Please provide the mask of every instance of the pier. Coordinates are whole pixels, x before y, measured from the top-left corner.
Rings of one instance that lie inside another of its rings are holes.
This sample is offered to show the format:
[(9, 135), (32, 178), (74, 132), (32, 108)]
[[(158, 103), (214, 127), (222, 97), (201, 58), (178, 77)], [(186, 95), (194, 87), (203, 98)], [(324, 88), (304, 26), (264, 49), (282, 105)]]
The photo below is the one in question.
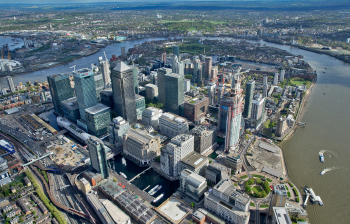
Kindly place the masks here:
[(133, 178), (128, 181), (130, 183), (133, 181), (137, 178), (138, 178), (147, 171), (152, 168), (151, 165), (150, 167), (146, 169), (137, 175)]

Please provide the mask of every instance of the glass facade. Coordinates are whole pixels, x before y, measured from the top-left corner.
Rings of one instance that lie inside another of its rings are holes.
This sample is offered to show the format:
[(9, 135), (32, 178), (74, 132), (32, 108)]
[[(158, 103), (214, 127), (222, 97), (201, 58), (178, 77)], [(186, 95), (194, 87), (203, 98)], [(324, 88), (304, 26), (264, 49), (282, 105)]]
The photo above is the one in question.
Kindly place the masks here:
[(64, 113), (62, 105), (62, 101), (66, 100), (73, 97), (74, 95), (74, 89), (72, 89), (70, 84), (69, 75), (67, 74), (62, 73), (53, 75), (47, 77), (51, 94), (55, 112), (58, 114), (63, 115)]
[(145, 99), (144, 97), (137, 94), (135, 95), (136, 107), (137, 119), (142, 119), (142, 113), (145, 109)]
[(246, 83), (246, 90), (245, 103), (244, 108), (243, 115), (245, 118), (249, 118), (251, 115), (252, 103), (254, 92), (255, 85), (255, 81), (251, 80)]
[(105, 146), (101, 140), (99, 138), (92, 136), (88, 141), (88, 148), (91, 161), (91, 165), (97, 172), (101, 173), (103, 178), (108, 178), (109, 174), (108, 169), (106, 155), (106, 151)]
[(170, 112), (177, 115), (181, 115), (183, 113), (184, 95), (184, 77), (178, 74), (173, 73), (171, 74), (166, 74), (165, 77), (165, 87), (166, 91), (165, 92), (165, 107), (167, 112)]
[[(101, 136), (107, 133), (109, 124), (111, 120), (110, 111), (109, 107), (103, 105), (103, 104), (99, 104), (95, 106), (86, 110), (86, 121), (89, 133), (95, 136)], [(98, 111), (92, 111), (95, 110), (94, 108), (98, 109)], [(99, 107), (101, 109), (99, 109), (95, 107)]]

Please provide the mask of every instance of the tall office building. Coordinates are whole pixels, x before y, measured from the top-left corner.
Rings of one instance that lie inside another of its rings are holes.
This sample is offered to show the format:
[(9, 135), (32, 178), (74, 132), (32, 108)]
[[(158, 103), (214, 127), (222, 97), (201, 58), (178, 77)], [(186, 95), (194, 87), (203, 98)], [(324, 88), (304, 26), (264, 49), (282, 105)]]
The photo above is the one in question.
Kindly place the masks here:
[(175, 54), (179, 60), (180, 59), (179, 56), (179, 46), (175, 45), (173, 46), (172, 47), (174, 56)]
[(204, 75), (204, 79), (209, 80), (210, 80), (211, 73), (212, 67), (212, 57), (205, 57), (205, 66)]
[(163, 113), (159, 119), (159, 126), (160, 132), (170, 138), (172, 138), (178, 135), (187, 133), (189, 130), (188, 122), (185, 118), (169, 113)]
[(263, 97), (267, 97), (267, 92), (268, 88), (267, 81), (267, 76), (265, 75), (263, 75)]
[(278, 79), (279, 73), (276, 72), (274, 75), (274, 78), (273, 85), (277, 86), (278, 84)]
[(108, 128), (109, 138), (109, 142), (116, 145), (116, 147), (121, 146), (122, 144), (123, 136), (130, 128), (129, 122), (125, 121), (122, 117), (115, 117), (112, 122), (111, 121)]
[(102, 73), (97, 73), (93, 75), (95, 76), (94, 77), (96, 92), (96, 94), (98, 102), (101, 102), (101, 98), (100, 94), (102, 90), (103, 90), (105, 85), (104, 82)]
[(232, 150), (236, 150), (237, 149), (240, 132), (241, 127), (242, 105), (242, 99), (243, 99), (241, 86), (241, 82), (240, 75), (236, 75), (235, 79), (234, 80), (235, 84), (233, 90), (231, 90), (230, 94), (230, 98), (232, 102), (228, 109), (226, 127), (225, 149), (227, 151)]
[(135, 94), (139, 94), (139, 89), (138, 74), (139, 72), (137, 67), (133, 66), (132, 69), (134, 82)]
[(269, 214), (272, 215), (273, 215), (273, 207), (285, 207), (285, 204), (287, 200), (287, 192), (288, 192), (285, 185), (283, 184), (279, 184), (274, 186), (273, 191), (272, 198), (270, 204), (270, 210)]
[(179, 74), (183, 76), (184, 76), (184, 63), (183, 61), (179, 61), (177, 56), (176, 55), (172, 55), (172, 72), (175, 73)]
[(110, 108), (103, 104), (98, 104), (89, 108), (85, 109), (86, 115), (86, 120), (88, 131), (91, 134), (95, 136), (101, 136), (107, 133), (108, 129), (108, 126), (111, 119), (110, 112)]
[(62, 101), (62, 106), (64, 114), (64, 117), (73, 122), (73, 123), (77, 123), (77, 119), (78, 121), (80, 118), (80, 114), (79, 109), (78, 102), (76, 97), (72, 97), (72, 98)]
[(199, 69), (201, 69), (201, 63), (199, 59), (194, 59), (193, 64), (193, 78), (192, 76), (193, 82), (197, 83), (200, 82), (201, 82), (202, 77), (198, 77)]
[(194, 136), (194, 143), (195, 141), (194, 150), (197, 152), (203, 155), (205, 154), (214, 148), (217, 144), (217, 134), (215, 129), (211, 129), (206, 126), (202, 125), (198, 125), (189, 132)]
[(91, 162), (91, 166), (98, 172), (101, 173), (103, 178), (108, 178), (109, 174), (106, 156), (106, 151), (105, 146), (102, 141), (98, 138), (94, 136), (91, 136), (88, 140), (88, 148)]
[[(73, 73), (75, 85), (75, 89), (76, 95), (78, 102), (81, 121), (81, 123), (78, 122), (79, 125), (83, 127), (83, 124), (86, 119), (85, 118), (85, 109), (93, 106), (97, 104), (98, 103), (97, 99), (95, 83), (93, 71), (87, 68), (83, 68), (75, 71)], [(88, 127), (84, 127), (85, 131)]]
[(161, 68), (157, 70), (158, 84), (157, 82), (158, 90), (158, 102), (163, 104), (164, 106), (165, 104), (165, 76), (166, 74), (170, 74), (172, 71), (171, 69), (167, 68)]
[(266, 116), (265, 111), (265, 98), (262, 97), (261, 94), (257, 94), (252, 102), (251, 122), (252, 126), (256, 127), (254, 128), (259, 128), (259, 127), (263, 122)]
[(164, 52), (163, 54), (162, 52), (161, 61), (163, 61), (165, 64), (166, 62), (166, 52)]
[(69, 75), (67, 74), (62, 73), (53, 75), (47, 77), (53, 103), (55, 112), (60, 115), (63, 115), (64, 113), (62, 106), (62, 101), (66, 100), (73, 97), (74, 95), (74, 89), (72, 89), (70, 84)]
[(183, 135), (178, 135), (171, 139), (171, 142), (166, 145), (161, 151), (160, 163), (162, 171), (166, 174), (170, 176), (174, 176), (175, 177), (179, 175), (181, 170), (179, 164), (181, 160), (182, 159), (189, 154), (194, 151), (194, 137), (191, 135), (185, 134), (181, 134)]
[(123, 62), (117, 62), (117, 64), (112, 71), (111, 78), (113, 92), (114, 110), (117, 114), (117, 115), (122, 117), (126, 120), (131, 124), (135, 124), (137, 121), (136, 107), (135, 96), (135, 90), (134, 85), (133, 70)]
[(145, 97), (141, 96), (142, 95), (135, 94), (135, 100), (136, 108), (136, 112), (137, 120), (143, 119), (142, 118), (142, 114), (145, 109)]
[(170, 112), (179, 115), (183, 113), (184, 95), (184, 76), (182, 76), (178, 74), (173, 73), (171, 74), (166, 74), (165, 77), (165, 107), (167, 112)]
[(5, 77), (7, 80), (10, 92), (15, 92), (15, 87), (11, 76), (7, 76)]
[(285, 70), (281, 70), (280, 73), (280, 82), (284, 81)]
[(207, 87), (207, 96), (209, 99), (209, 105), (213, 105), (215, 102), (215, 90), (216, 86), (215, 82), (210, 82)]
[(152, 101), (156, 99), (157, 97), (158, 99), (158, 87), (156, 85), (152, 84), (149, 84), (145, 85), (146, 98)]
[[(102, 74), (103, 76), (104, 88), (109, 88), (111, 87), (110, 70), (110, 65), (108, 60), (105, 61), (101, 60), (99, 60)], [(102, 57), (100, 58), (102, 59)]]
[(253, 98), (255, 85), (255, 81), (253, 80), (249, 80), (246, 84), (246, 90), (245, 101), (243, 115), (245, 118), (249, 118), (251, 115), (252, 102)]

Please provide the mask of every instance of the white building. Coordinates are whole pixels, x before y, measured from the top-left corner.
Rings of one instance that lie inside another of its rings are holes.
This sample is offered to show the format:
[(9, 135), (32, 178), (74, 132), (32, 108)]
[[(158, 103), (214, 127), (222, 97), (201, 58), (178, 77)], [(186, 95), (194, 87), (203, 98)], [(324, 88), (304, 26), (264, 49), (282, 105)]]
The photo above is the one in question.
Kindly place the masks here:
[(154, 98), (158, 97), (158, 89), (157, 85), (152, 84), (149, 84), (145, 85), (146, 98), (152, 101), (154, 100)]
[(171, 142), (167, 144), (165, 148), (162, 149), (161, 154), (160, 160), (161, 166), (162, 171), (167, 175), (176, 177), (180, 174), (181, 168), (179, 164), (181, 160), (182, 159), (189, 154), (194, 151), (194, 136), (186, 134), (182, 134), (175, 137), (171, 139)]
[(139, 164), (144, 165), (149, 165), (151, 161), (155, 159), (160, 153), (160, 145), (161, 141), (159, 137), (151, 135), (147, 130), (133, 129), (129, 129), (129, 131), (124, 135), (123, 140), (123, 152), (130, 157), (136, 160)]
[(100, 62), (101, 70), (103, 77), (104, 84), (104, 88), (110, 88), (111, 86), (110, 69), (110, 65), (108, 60), (104, 61), (103, 60), (99, 60)]
[(184, 79), (184, 91), (186, 92), (190, 91), (190, 80), (188, 79)]
[(279, 73), (276, 72), (274, 75), (274, 78), (273, 85), (277, 86), (278, 84), (278, 79)]
[(257, 94), (252, 102), (252, 103), (251, 122), (254, 127), (258, 129), (265, 117), (265, 98), (263, 98), (259, 93), (258, 96)]
[(280, 73), (280, 82), (284, 81), (285, 70), (281, 70)]
[(177, 115), (170, 113), (163, 113), (161, 117), (159, 119), (159, 128), (160, 132), (170, 138), (172, 138), (178, 135), (187, 133), (189, 130), (188, 123), (186, 119)]
[(207, 87), (207, 96), (209, 99), (209, 105), (213, 105), (215, 100), (215, 90), (216, 84), (214, 82), (210, 82)]
[(204, 206), (206, 209), (225, 220), (226, 223), (243, 224), (248, 224), (249, 220), (250, 214), (249, 210), (250, 202), (249, 196), (239, 193), (236, 189), (231, 183), (229, 179), (223, 179), (210, 191), (205, 193)]
[(158, 130), (159, 128), (159, 119), (162, 115), (163, 111), (161, 109), (153, 107), (147, 107), (142, 113), (142, 124), (145, 126), (151, 125), (155, 130)]

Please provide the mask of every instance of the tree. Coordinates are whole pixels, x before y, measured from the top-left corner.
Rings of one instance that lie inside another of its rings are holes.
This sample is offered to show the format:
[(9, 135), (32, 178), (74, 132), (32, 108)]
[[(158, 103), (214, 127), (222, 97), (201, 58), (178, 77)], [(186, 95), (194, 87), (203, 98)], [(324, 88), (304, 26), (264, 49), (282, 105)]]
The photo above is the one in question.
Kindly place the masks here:
[(264, 191), (261, 192), (262, 196), (262, 197), (266, 197), (267, 195), (268, 194)]
[(268, 129), (269, 128), (270, 120), (269, 118), (268, 120), (265, 120), (267, 121), (263, 124), (263, 128)]
[(249, 193), (250, 191), (251, 193), (251, 186), (247, 185), (245, 187), (245, 191)]
[(246, 133), (245, 138), (247, 140), (249, 140), (249, 137)]
[(36, 211), (31, 212), (34, 214), (32, 215), (36, 215)]
[(255, 180), (254, 182), (254, 178), (252, 178), (248, 180), (247, 183), (249, 185), (250, 185), (254, 184)]
[(116, 177), (113, 177), (113, 182), (117, 182), (118, 181)]
[(191, 207), (194, 208), (195, 207), (195, 203), (193, 202), (191, 202)]

